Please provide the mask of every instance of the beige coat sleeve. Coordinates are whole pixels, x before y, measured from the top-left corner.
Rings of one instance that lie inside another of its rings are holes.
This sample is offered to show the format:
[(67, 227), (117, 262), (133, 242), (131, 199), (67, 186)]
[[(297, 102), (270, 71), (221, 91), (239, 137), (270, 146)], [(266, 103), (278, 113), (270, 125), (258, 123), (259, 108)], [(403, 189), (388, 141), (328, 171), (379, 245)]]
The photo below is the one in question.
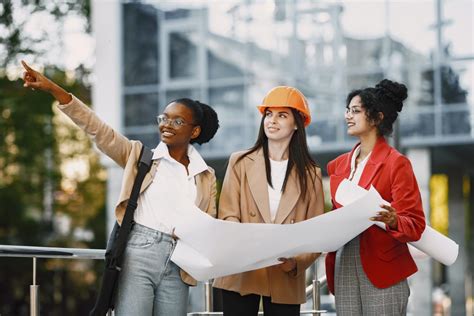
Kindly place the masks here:
[[(307, 193), (309, 197), (309, 202), (306, 220), (324, 213), (324, 199), (322, 183), (322, 173), (320, 168), (317, 168), (316, 172), (317, 176), (314, 180), (315, 180), (312, 187), (308, 188), (310, 191)], [(296, 260), (297, 264), (296, 271), (294, 271), (289, 275), (296, 277), (302, 274), (304, 274), (306, 269), (319, 257), (320, 253), (311, 253), (307, 254), (303, 254), (296, 256)]]
[(67, 104), (63, 104), (58, 106), (60, 110), (68, 116), (76, 125), (87, 133), (101, 151), (113, 160), (124, 169), (132, 149), (132, 142), (126, 137), (115, 130), (103, 121), (88, 107), (80, 100), (74, 96), (72, 96), (72, 101)]

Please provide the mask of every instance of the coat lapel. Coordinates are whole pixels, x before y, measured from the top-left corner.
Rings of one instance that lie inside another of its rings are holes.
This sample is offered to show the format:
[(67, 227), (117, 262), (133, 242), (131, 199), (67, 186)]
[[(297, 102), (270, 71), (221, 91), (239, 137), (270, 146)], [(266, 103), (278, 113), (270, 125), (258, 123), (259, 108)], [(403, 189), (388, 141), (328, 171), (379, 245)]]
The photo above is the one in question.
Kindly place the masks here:
[(140, 193), (144, 192), (147, 187), (151, 184), (159, 164), (159, 160), (153, 160), (152, 166), (150, 167), (150, 171), (146, 174), (144, 179), (143, 180), (142, 185), (140, 191)]
[(292, 211), (297, 202), (300, 197), (301, 192), (299, 182), (297, 179), (296, 169), (295, 165), (290, 173), (286, 186), (285, 191), (282, 193), (275, 220), (275, 224), (280, 224), (284, 222), (284, 221)]
[(271, 223), (271, 218), (270, 214), (269, 201), (268, 187), (266, 175), (265, 164), (264, 158), (262, 149), (248, 155), (245, 161), (247, 171), (248, 169), (247, 175), (249, 184), (249, 188), (260, 213), (265, 223)]
[(207, 206), (200, 204), (203, 202), (204, 196), (209, 196), (210, 193), (208, 188), (209, 187), (204, 185), (204, 178), (205, 176), (204, 172), (200, 173), (195, 177), (196, 181), (196, 189), (197, 193), (196, 194), (195, 205), (199, 207), (201, 210), (205, 210)]

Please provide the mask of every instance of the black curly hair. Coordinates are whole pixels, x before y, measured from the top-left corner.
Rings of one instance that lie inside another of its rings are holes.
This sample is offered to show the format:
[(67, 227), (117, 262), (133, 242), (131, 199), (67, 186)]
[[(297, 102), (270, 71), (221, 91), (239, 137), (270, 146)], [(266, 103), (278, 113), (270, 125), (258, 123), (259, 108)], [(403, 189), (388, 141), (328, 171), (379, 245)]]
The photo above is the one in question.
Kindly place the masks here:
[[(382, 136), (389, 136), (393, 131), (393, 124), (397, 118), (403, 107), (403, 102), (407, 97), (407, 87), (403, 84), (386, 79), (382, 79), (375, 87), (354, 90), (347, 95), (346, 102), (346, 108), (348, 108), (351, 101), (355, 96), (359, 96), (362, 104), (366, 112), (367, 119), (371, 122), (374, 122), (377, 128), (378, 134)], [(379, 113), (383, 113), (383, 118), (380, 119)]]
[(173, 102), (182, 104), (188, 108), (192, 110), (193, 114), (194, 124), (201, 126), (201, 132), (198, 137), (191, 140), (190, 142), (191, 144), (196, 143), (200, 145), (208, 142), (213, 138), (217, 131), (219, 127), (219, 123), (218, 116), (214, 109), (208, 105), (192, 99), (186, 98), (181, 98), (175, 100), (169, 103), (173, 103)]

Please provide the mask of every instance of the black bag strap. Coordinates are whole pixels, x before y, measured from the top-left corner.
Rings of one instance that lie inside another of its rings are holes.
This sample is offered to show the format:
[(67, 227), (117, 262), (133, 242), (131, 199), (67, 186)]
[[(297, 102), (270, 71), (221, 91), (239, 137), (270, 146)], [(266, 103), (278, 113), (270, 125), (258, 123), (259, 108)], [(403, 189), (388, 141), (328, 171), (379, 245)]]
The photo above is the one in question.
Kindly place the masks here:
[(137, 207), (137, 201), (139, 196), (142, 183), (146, 175), (150, 171), (153, 153), (147, 146), (143, 145), (140, 154), (137, 173), (127, 205), (125, 213), (119, 231), (114, 253), (112, 255), (112, 260), (111, 264), (115, 266), (116, 269), (121, 270), (121, 258), (125, 249), (130, 231), (131, 231), (134, 213)]
[(121, 226), (115, 223), (107, 248), (106, 255), (106, 265), (102, 279), (100, 290), (94, 307), (88, 316), (103, 316), (109, 311), (114, 309), (116, 292), (118, 284), (118, 276), (120, 268), (123, 251), (124, 252), (133, 221), (133, 215), (137, 206), (137, 202), (143, 180), (150, 169), (153, 154), (150, 149), (143, 145), (140, 154), (137, 167), (138, 169), (137, 173)]

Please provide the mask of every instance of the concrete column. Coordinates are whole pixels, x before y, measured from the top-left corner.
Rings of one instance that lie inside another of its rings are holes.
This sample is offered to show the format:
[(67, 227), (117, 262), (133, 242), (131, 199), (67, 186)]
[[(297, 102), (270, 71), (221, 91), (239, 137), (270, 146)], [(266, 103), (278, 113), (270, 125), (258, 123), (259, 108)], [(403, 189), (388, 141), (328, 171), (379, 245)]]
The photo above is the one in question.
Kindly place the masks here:
[[(411, 293), (409, 301), (409, 310), (412, 315), (427, 316), (432, 316), (432, 263), (431, 259), (421, 259), (416, 261), (418, 272), (409, 279), (409, 282)], [(410, 159), (419, 187), (426, 219), (429, 224), (430, 212), (430, 198), (429, 185), (431, 174), (431, 157), (430, 150), (426, 148), (418, 148), (414, 149), (409, 149), (406, 156)]]
[[(95, 51), (96, 61), (94, 67), (94, 79), (92, 91), (92, 106), (97, 115), (118, 131), (122, 130), (122, 68), (122, 22), (122, 1), (109, 1), (93, 0), (91, 13), (92, 31), (96, 44)], [(115, 220), (114, 210), (116, 202), (120, 191), (121, 175), (121, 169), (110, 159), (103, 154), (101, 160), (108, 172), (107, 185), (107, 230), (109, 234)]]
[(462, 316), (466, 315), (466, 293), (465, 289), (466, 265), (466, 243), (465, 239), (466, 233), (466, 216), (463, 192), (463, 172), (459, 169), (454, 169), (449, 172), (449, 178), (448, 182), (449, 188), (448, 194), (449, 220), (449, 237), (459, 244), (459, 254), (455, 263), (448, 267), (448, 275), (449, 293), (451, 300), (451, 316)]

